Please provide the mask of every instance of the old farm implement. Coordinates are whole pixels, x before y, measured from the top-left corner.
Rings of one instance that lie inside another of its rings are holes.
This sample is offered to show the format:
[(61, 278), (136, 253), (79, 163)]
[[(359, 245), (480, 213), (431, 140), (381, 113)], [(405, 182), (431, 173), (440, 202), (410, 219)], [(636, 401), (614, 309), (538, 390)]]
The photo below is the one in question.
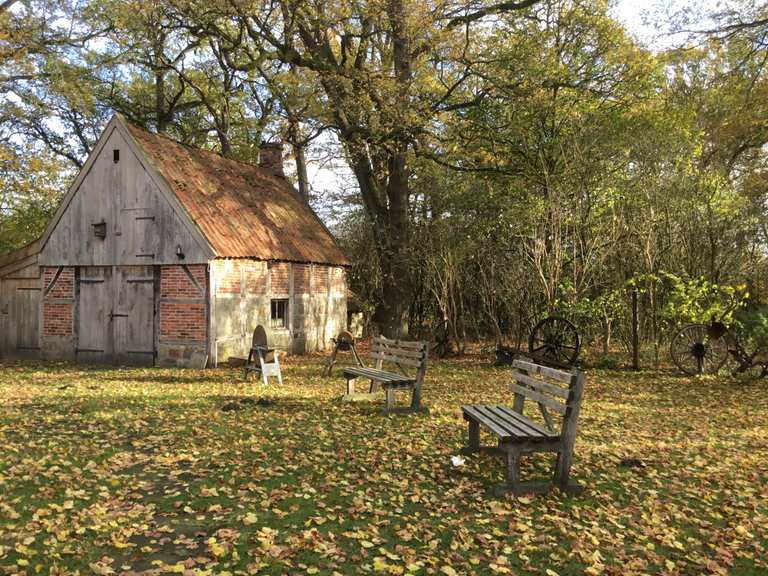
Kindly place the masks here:
[(670, 347), (670, 355), (675, 365), (686, 374), (692, 375), (713, 374), (718, 372), (730, 358), (734, 364), (731, 371), (733, 375), (746, 374), (762, 378), (768, 375), (768, 358), (764, 349), (757, 347), (752, 351), (748, 351), (737, 335), (719, 320), (708, 324), (690, 324), (682, 328), (673, 338)]
[(529, 335), (527, 352), (516, 348), (498, 345), (496, 349), (496, 365), (511, 365), (517, 358), (526, 357), (538, 363), (558, 368), (572, 368), (576, 363), (580, 351), (581, 339), (578, 331), (572, 323), (565, 318), (554, 316), (550, 316), (537, 323)]

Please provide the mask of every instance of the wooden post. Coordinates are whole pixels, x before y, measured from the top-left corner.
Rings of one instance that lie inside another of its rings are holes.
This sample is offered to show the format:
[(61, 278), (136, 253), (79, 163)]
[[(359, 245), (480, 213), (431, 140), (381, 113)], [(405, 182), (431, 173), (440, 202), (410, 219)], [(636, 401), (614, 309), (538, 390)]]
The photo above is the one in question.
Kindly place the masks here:
[(639, 347), (638, 324), (638, 299), (637, 288), (632, 288), (632, 338), (633, 366), (634, 370), (640, 370), (639, 355)]

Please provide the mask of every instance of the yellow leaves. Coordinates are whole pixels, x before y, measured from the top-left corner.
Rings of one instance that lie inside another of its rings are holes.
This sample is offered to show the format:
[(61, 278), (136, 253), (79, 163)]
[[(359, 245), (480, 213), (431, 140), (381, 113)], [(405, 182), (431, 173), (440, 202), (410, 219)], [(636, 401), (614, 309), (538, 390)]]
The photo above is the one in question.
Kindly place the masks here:
[(373, 563), (373, 567), (376, 572), (389, 574), (397, 576), (405, 573), (405, 568), (399, 565), (395, 564), (391, 564), (386, 561), (387, 559), (383, 557), (375, 557)]
[(511, 510), (501, 503), (499, 502), (492, 502), (490, 506), (491, 513), (497, 516), (501, 516), (510, 514)]
[[(436, 408), (428, 418), (377, 419), (359, 408), (334, 404), (332, 380), (316, 378), (316, 361), (296, 359), (282, 393), (291, 403), (281, 407), (282, 395), (269, 410), (254, 408), (265, 425), (211, 426), (207, 416), (223, 395), (244, 394), (232, 371), (201, 373), (206, 385), (162, 382), (180, 379), (176, 371), (98, 371), (100, 390), (89, 394), (88, 402), (131, 403), (131, 408), (93, 428), (73, 407), (75, 394), (57, 392), (55, 379), (73, 367), (40, 370), (41, 384), (11, 385), (13, 392), (45, 407), (34, 411), (35, 418), (55, 418), (56, 436), (39, 427), (14, 447), (0, 447), (4, 469), (0, 487), (0, 567), (31, 574), (39, 561), (45, 574), (53, 557), (73, 573), (94, 574), (89, 562), (108, 575), (137, 569), (131, 557), (145, 558), (155, 572), (187, 576), (272, 573), (344, 574), (362, 570), (380, 575), (559, 574), (727, 574), (735, 562), (761, 562), (765, 555), (766, 519), (761, 503), (766, 497), (758, 451), (768, 424), (764, 391), (743, 386), (737, 391), (755, 409), (740, 413), (738, 395), (723, 383), (706, 381), (680, 392), (683, 380), (665, 372), (637, 374), (592, 370), (590, 400), (578, 438), (574, 476), (590, 487), (586, 497), (566, 498), (557, 492), (545, 496), (486, 499), (485, 490), (503, 471), (500, 460), (468, 457), (463, 474), (455, 474), (433, 453), (438, 446), (450, 454), (466, 432), (456, 407), (469, 399), (504, 401), (505, 372), (468, 363), (436, 362), (430, 402)], [(0, 433), (7, 432), (7, 414), (24, 419), (24, 413), (7, 404), (3, 379), (17, 368), (4, 366), (0, 376)], [(617, 465), (625, 457), (642, 457), (648, 468), (627, 470)], [(544, 471), (549, 461), (525, 458), (523, 473)], [(78, 394), (92, 384), (90, 370), (76, 376)], [(91, 433), (88, 442), (60, 442), (62, 430), (76, 439)], [(113, 555), (116, 562), (94, 561), (94, 549)], [(60, 469), (49, 478), (42, 474), (55, 464)], [(104, 446), (119, 451), (103, 459)], [(48, 454), (44, 463), (29, 454)], [(57, 401), (63, 413), (50, 412)], [(697, 467), (696, 457), (709, 464)]]
[(216, 487), (211, 487), (203, 486), (200, 490), (200, 495), (204, 497), (218, 497), (219, 493)]
[(511, 574), (512, 572), (508, 564), (509, 564), (507, 557), (503, 556), (497, 556), (489, 565), (490, 570), (495, 574)]
[(258, 522), (258, 517), (254, 512), (253, 514), (252, 512), (245, 515), (242, 520), (242, 521), (244, 525), (248, 526), (252, 525)]
[(214, 537), (210, 537), (207, 541), (208, 546), (212, 554), (218, 558), (225, 556), (228, 552), (228, 549), (220, 544)]
[(89, 566), (95, 575), (99, 576), (108, 576), (116, 573), (114, 569), (110, 565), (106, 563), (103, 560), (98, 562), (90, 563)]

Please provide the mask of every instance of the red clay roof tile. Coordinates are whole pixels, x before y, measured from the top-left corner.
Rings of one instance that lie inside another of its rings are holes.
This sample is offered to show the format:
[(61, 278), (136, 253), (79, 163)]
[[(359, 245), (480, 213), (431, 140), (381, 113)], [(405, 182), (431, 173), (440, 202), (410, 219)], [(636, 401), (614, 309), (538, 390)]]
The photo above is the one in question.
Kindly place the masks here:
[(126, 122), (127, 127), (154, 167), (166, 181), (213, 248), (218, 258), (251, 258), (345, 265), (350, 263), (331, 234), (308, 205), (302, 201), (297, 192), (287, 180), (259, 167), (224, 157), (218, 154), (182, 144), (165, 136), (151, 133)]

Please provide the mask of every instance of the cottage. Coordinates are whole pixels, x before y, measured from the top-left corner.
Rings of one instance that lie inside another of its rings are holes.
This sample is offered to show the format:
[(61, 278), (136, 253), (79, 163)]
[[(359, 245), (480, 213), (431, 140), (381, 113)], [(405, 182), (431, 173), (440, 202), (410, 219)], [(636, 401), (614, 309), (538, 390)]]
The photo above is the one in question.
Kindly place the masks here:
[(270, 145), (261, 148), (259, 166), (239, 162), (139, 129), (117, 116), (110, 121), (41, 239), (14, 253), (0, 257), (0, 358), (34, 357), (144, 365), (214, 366), (232, 356), (247, 355), (252, 331), (258, 323), (269, 329), (271, 342), (295, 354), (325, 349), (332, 336), (346, 327), (346, 258), (328, 230), (283, 175), (281, 147)]

